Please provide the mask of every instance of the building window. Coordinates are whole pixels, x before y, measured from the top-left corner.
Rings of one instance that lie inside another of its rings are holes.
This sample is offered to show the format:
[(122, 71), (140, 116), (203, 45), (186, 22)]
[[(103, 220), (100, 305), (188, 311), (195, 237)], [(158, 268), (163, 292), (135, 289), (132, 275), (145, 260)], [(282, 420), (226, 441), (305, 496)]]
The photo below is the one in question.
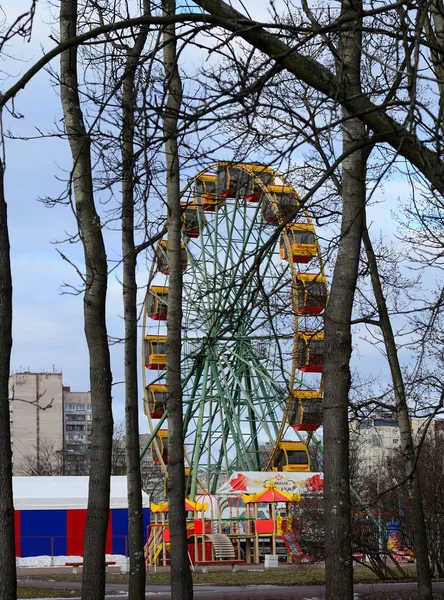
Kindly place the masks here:
[(392, 442), (394, 445), (399, 443), (397, 442), (399, 441), (398, 438), (394, 438), (392, 441)]

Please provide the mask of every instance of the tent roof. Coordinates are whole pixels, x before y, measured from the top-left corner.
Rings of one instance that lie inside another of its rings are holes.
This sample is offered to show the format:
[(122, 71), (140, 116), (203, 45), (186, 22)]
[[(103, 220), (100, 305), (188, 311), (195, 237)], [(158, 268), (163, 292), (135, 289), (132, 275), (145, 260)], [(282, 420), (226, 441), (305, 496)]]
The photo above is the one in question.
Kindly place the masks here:
[[(185, 498), (185, 510), (195, 512), (199, 511), (206, 510), (208, 503), (203, 504), (198, 502), (194, 502), (187, 498)], [(169, 511), (169, 507), (168, 502), (164, 502), (157, 504), (151, 504), (151, 511), (154, 513), (165, 513)]]
[[(89, 477), (85, 476), (18, 476), (13, 478), (13, 486), (14, 506), (16, 510), (50, 510), (73, 509), (87, 509)], [(111, 476), (110, 508), (128, 508), (127, 489), (127, 476)], [(142, 502), (144, 507), (149, 507), (149, 496), (142, 491)]]
[(301, 494), (290, 494), (278, 489), (274, 485), (271, 481), (268, 486), (260, 492), (253, 494), (243, 494), (242, 498), (245, 503), (256, 503), (273, 502), (271, 503), (280, 502), (289, 502), (300, 501), (301, 497)]

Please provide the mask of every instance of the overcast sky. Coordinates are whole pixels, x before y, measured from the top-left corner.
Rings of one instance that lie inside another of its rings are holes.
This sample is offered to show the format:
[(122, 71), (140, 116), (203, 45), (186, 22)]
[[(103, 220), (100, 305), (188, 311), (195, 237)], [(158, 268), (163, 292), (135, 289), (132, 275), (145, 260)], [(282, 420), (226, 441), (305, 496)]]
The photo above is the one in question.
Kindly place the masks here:
[[(9, 212), (14, 293), (14, 314), (12, 370), (63, 371), (64, 384), (76, 391), (89, 390), (87, 350), (83, 332), (82, 295), (63, 294), (63, 284), (79, 285), (79, 281), (74, 269), (57, 254), (56, 247), (80, 265), (82, 252), (80, 245), (66, 244), (56, 246), (53, 242), (65, 239), (75, 232), (75, 222), (70, 208), (65, 206), (48, 209), (38, 199), (48, 197), (57, 197), (64, 189), (63, 181), (70, 167), (70, 155), (67, 142), (56, 138), (33, 140), (8, 140), (7, 145), (7, 162), (6, 187)], [(56, 130), (62, 118), (58, 92), (51, 87), (50, 76), (42, 71), (19, 95), (14, 106), (16, 113), (23, 115), (23, 119), (14, 119), (5, 114), (5, 126), (15, 135), (38, 136), (38, 131), (46, 133)], [(39, 0), (31, 43), (15, 42), (10, 51), (15, 60), (3, 60), (1, 85), (4, 90), (42, 54), (42, 48), (47, 50), (54, 45), (49, 37), (52, 18), (48, 2)], [(389, 237), (396, 231), (397, 223), (387, 216), (409, 192), (407, 183), (398, 178), (384, 186), (384, 191), (375, 195), (384, 202), (370, 211), (374, 231), (382, 230)], [(122, 313), (121, 290), (116, 273), (110, 276), (108, 306), (109, 335), (118, 336), (122, 333)], [(371, 363), (373, 369), (383, 368), (379, 351), (373, 346), (363, 346), (355, 357), (362, 364), (362, 355)], [(25, 0), (9, 0), (1, 4), (10, 22), (15, 15), (27, 9), (29, 3)], [(113, 346), (112, 350), (114, 381), (122, 381), (122, 347)], [(115, 259), (120, 253), (120, 239), (118, 234), (107, 234), (108, 256)], [(123, 419), (123, 388), (120, 384), (114, 388), (116, 422)], [(266, 3), (249, 1), (247, 5), (254, 7), (254, 18), (267, 19)], [(143, 262), (139, 272), (140, 281), (145, 280), (145, 268)], [(143, 430), (148, 429), (142, 416)], [(58, 68), (58, 59), (51, 66)]]

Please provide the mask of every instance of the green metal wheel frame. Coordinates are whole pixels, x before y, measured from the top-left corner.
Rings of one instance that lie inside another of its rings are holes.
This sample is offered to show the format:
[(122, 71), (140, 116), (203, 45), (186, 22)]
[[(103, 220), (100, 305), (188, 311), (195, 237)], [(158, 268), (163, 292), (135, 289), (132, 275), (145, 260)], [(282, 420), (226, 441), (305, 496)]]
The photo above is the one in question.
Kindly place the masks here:
[[(257, 471), (271, 468), (273, 457), (282, 439), (304, 439), (287, 424), (294, 387), (317, 389), (322, 393), (322, 373), (315, 377), (302, 374), (297, 377), (297, 336), (299, 328), (309, 330), (315, 317), (297, 315), (296, 277), (302, 265), (293, 262), (290, 241), (284, 226), (268, 224), (262, 217), (262, 203), (265, 196), (275, 208), (278, 200), (254, 173), (253, 165), (223, 162), (214, 164), (194, 177), (182, 192), (182, 202), (193, 202), (194, 183), (202, 174), (213, 174), (221, 167), (232, 166), (239, 167), (251, 176), (263, 195), (260, 202), (247, 202), (242, 198), (228, 198), (212, 212), (197, 210), (201, 234), (196, 238), (189, 238), (184, 232), (183, 239), (188, 257), (188, 267), (183, 276), (183, 343), (182, 360), (185, 454), (190, 471), (188, 484), (191, 497), (203, 492), (213, 493), (234, 470)], [(164, 381), (165, 371), (147, 371), (143, 363), (144, 404), (150, 430), (149, 444), (166, 473), (156, 434), (166, 426), (167, 413), (159, 420), (152, 420), (148, 410), (147, 385)], [(166, 322), (147, 319), (147, 299), (151, 285), (168, 286), (168, 277), (157, 272), (155, 258), (150, 269), (142, 328), (143, 344), (147, 334), (166, 335)], [(309, 266), (324, 277), (324, 267), (316, 235), (317, 256)], [(279, 249), (281, 234), (284, 238), (289, 261), (280, 260)], [(274, 171), (274, 180), (292, 188), (292, 192), (299, 199), (298, 194), (283, 176)], [(313, 225), (308, 213), (302, 206), (298, 217)]]

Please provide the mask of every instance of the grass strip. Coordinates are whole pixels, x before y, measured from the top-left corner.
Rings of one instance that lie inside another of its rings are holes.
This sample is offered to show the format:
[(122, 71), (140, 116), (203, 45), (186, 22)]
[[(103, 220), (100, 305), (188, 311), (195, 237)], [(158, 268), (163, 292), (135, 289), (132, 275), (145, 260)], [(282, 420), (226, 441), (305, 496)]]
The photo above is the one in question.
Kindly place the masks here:
[[(211, 572), (204, 574), (199, 572), (200, 566), (196, 567), (197, 572), (193, 573), (194, 584), (246, 585), (254, 584), (265, 585), (323, 585), (325, 581), (325, 572), (323, 568), (300, 565), (296, 565), (274, 570), (266, 570), (259, 565), (251, 570), (242, 570), (235, 572), (218, 570), (215, 566)], [(374, 573), (365, 567), (356, 567), (354, 571), (354, 583), (375, 583), (380, 581)], [(35, 575), (37, 576), (27, 575), (26, 579), (34, 578), (39, 580), (70, 581), (81, 581), (81, 574), (70, 574)], [(168, 585), (170, 581), (169, 573), (147, 573), (146, 585)], [(112, 583), (127, 583), (128, 574), (107, 574), (107, 582)], [(407, 575), (405, 578), (397, 577), (396, 581), (409, 581), (416, 577), (416, 566), (408, 566), (403, 568)], [(394, 581), (391, 579), (384, 582)]]
[(45, 598), (64, 598), (73, 597), (73, 590), (58, 588), (45, 588), (23, 587), (19, 587), (17, 593), (17, 599)]

